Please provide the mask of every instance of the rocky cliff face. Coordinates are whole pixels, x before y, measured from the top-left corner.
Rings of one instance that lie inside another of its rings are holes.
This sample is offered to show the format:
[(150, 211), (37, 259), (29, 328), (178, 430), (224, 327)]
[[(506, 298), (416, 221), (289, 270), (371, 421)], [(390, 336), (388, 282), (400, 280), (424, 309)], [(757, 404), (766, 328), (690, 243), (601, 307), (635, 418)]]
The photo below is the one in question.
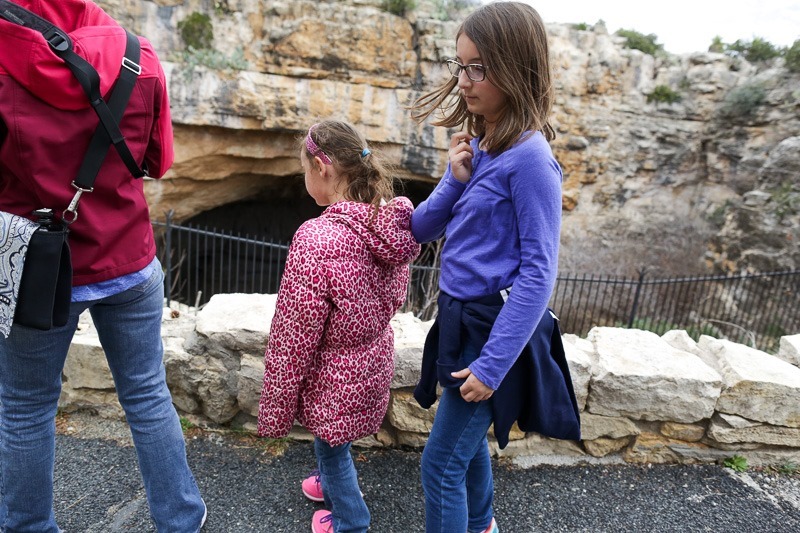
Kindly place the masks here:
[[(779, 60), (764, 66), (710, 52), (656, 58), (625, 47), (601, 25), (582, 31), (566, 25), (549, 25), (557, 95), (553, 122), (559, 136), (552, 145), (564, 171), (561, 271), (628, 274), (643, 265), (663, 275), (795, 268), (800, 261), (800, 77), (787, 71)], [(455, 22), (436, 19), (429, 3), (404, 18), (383, 11), (378, 0), (319, 1), (195, 0), (107, 0), (98, 2), (122, 23), (153, 40), (168, 73), (176, 138), (176, 164), (164, 180), (147, 184), (154, 218), (173, 208), (180, 221), (218, 207), (248, 199), (303, 194), (295, 141), (314, 120), (332, 115), (358, 124), (373, 145), (381, 147), (397, 167), (397, 174), (422, 191), (432, 186), (446, 167), (447, 130), (412, 123), (406, 107), (415, 97), (447, 75), (440, 62), (454, 53)], [(186, 41), (213, 32), (213, 50), (187, 54)], [(667, 104), (650, 95), (666, 86), (681, 99)]]

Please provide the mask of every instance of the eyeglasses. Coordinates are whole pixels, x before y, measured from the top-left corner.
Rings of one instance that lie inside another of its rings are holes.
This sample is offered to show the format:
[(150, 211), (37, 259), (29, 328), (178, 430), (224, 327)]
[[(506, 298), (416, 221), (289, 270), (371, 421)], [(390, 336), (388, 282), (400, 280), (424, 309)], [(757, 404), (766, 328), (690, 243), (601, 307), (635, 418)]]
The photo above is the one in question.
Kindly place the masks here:
[(462, 70), (466, 72), (468, 78), (474, 82), (480, 82), (484, 80), (486, 75), (486, 67), (479, 64), (473, 64), (463, 65), (453, 59), (451, 59), (446, 61), (449, 71), (453, 77), (457, 78), (461, 75)]

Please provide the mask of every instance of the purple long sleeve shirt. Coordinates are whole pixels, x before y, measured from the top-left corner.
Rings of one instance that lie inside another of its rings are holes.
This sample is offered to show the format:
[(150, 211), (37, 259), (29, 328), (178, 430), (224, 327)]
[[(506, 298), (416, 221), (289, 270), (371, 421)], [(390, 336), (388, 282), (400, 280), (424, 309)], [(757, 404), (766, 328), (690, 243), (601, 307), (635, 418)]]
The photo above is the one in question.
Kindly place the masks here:
[(510, 294), (492, 329), (491, 334), (478, 359), (468, 367), (482, 383), (496, 390), (529, 339), (546, 308), (556, 280), (561, 217), (561, 192), (562, 172), (543, 134), (536, 132), (505, 151), (494, 155), (478, 149), (479, 139), (473, 139), (472, 177), (468, 183), (462, 184), (454, 178), (449, 167), (429, 198), (417, 207), (412, 217), (412, 231), (418, 242), (427, 242), (446, 236), (441, 259), (440, 289), (458, 300), (468, 301), (511, 288)]

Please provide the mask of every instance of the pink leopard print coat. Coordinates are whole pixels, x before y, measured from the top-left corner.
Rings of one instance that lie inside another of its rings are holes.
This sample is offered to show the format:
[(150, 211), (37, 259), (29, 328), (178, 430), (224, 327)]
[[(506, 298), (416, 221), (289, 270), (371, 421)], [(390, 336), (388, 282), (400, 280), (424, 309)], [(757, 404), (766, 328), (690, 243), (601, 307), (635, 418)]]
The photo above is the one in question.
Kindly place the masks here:
[(374, 207), (363, 203), (342, 201), (329, 206), (320, 217), (304, 222), (293, 238), (279, 292), (265, 356), (265, 372), (258, 419), (258, 435), (277, 438), (287, 435), (296, 419), (314, 435), (335, 446), (378, 432), (387, 408), (394, 365), (393, 332), (389, 322), (406, 297), (410, 262), (418, 255), (420, 248), (409, 231), (413, 206), (407, 198), (399, 197), (381, 207), (373, 220)]

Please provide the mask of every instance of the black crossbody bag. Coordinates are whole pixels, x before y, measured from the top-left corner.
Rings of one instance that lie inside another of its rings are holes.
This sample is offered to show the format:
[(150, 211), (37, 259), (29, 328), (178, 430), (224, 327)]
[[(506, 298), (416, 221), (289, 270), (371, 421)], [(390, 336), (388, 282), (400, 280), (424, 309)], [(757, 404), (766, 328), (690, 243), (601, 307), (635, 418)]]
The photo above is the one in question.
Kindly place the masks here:
[[(114, 86), (107, 104), (100, 93), (100, 79), (95, 69), (84, 59), (74, 52), (72, 42), (67, 33), (43, 18), (8, 0), (0, 0), (0, 16), (10, 22), (28, 27), (41, 33), (55, 54), (61, 57), (80, 83), (100, 121), (72, 186), (77, 191), (68, 207), (62, 212), (59, 219), (49, 207), (32, 212), (37, 219), (38, 227), (31, 236), (21, 264), (22, 273), (18, 286), (8, 288), (16, 293), (13, 323), (44, 330), (65, 325), (68, 319), (72, 284), (72, 265), (68, 239), (69, 227), (78, 217), (77, 207), (82, 194), (92, 192), (95, 179), (112, 144), (133, 176), (139, 178), (147, 175), (147, 170), (136, 163), (122, 135), (118, 124), (121, 119), (141, 68), (139, 64), (140, 48), (138, 38), (126, 30), (127, 42), (119, 77)], [(26, 218), (9, 215), (14, 223), (29, 223)]]

